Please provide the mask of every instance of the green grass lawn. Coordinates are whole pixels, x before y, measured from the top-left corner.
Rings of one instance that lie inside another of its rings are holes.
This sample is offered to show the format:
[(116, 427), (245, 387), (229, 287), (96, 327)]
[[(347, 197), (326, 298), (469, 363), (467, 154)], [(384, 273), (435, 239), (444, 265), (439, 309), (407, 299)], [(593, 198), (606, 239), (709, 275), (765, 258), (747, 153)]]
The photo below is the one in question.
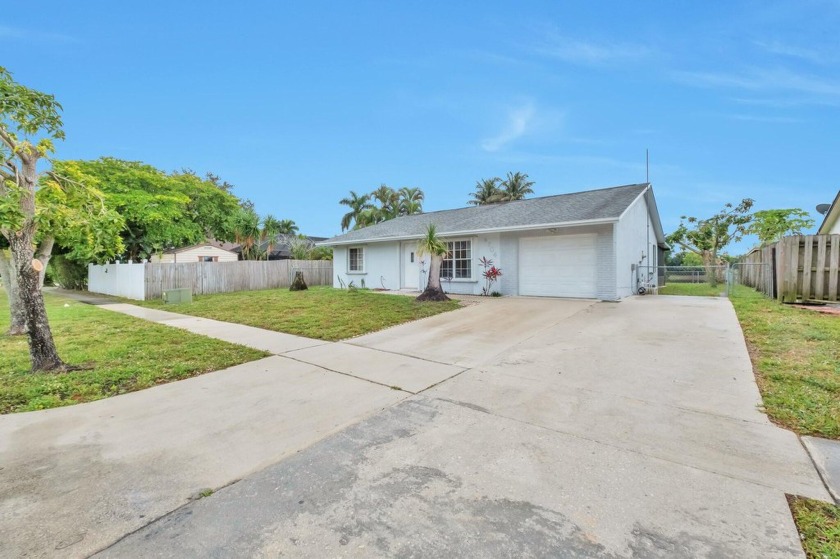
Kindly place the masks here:
[(721, 284), (715, 287), (711, 287), (708, 283), (669, 283), (659, 289), (658, 293), (662, 295), (679, 295), (706, 296), (719, 297), (725, 290), (725, 285)]
[(797, 497), (788, 497), (789, 503), (802, 540), (804, 550), (809, 559), (840, 559), (840, 507), (814, 500)]
[(840, 317), (780, 304), (745, 286), (735, 286), (731, 298), (746, 338), (767, 414), (775, 422), (800, 434), (806, 434), (840, 440)]
[[(60, 355), (67, 363), (91, 368), (62, 374), (30, 373), (27, 338), (0, 335), (0, 414), (44, 409), (92, 401), (206, 373), (263, 357), (265, 353), (134, 318), (81, 303), (47, 295), (46, 302), (52, 330)], [(8, 300), (0, 289), (0, 332), (6, 332), (9, 324)]]
[(304, 291), (292, 292), (287, 289), (278, 289), (197, 296), (191, 304), (164, 305), (160, 300), (135, 303), (146, 307), (164, 309), (169, 311), (252, 326), (270, 330), (330, 341), (346, 339), (458, 308), (459, 301), (417, 303), (413, 297), (397, 295), (380, 294), (365, 290), (341, 290), (328, 287), (314, 287)]

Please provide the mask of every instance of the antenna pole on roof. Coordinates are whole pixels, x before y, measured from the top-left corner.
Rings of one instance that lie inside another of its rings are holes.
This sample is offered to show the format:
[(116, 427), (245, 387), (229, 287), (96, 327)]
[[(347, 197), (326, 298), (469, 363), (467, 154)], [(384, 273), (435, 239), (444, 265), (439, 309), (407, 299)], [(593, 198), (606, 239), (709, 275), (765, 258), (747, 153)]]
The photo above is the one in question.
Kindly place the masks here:
[(649, 176), (649, 149), (646, 148), (646, 183), (650, 183)]

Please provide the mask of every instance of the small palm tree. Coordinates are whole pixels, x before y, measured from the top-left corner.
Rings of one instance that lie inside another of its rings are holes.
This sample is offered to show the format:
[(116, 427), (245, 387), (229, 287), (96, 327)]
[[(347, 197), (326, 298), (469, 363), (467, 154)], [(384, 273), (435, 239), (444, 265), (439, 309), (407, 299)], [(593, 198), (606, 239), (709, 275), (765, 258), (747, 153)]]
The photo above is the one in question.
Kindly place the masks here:
[(261, 236), (260, 220), (258, 215), (252, 210), (243, 208), (237, 214), (232, 217), (231, 229), (232, 229), (235, 242), (240, 245), (243, 260), (256, 260), (259, 253), (259, 243)]
[(417, 250), (417, 255), (422, 256), (426, 254), (430, 255), (431, 261), (428, 280), (426, 288), (421, 295), (416, 298), (417, 301), (445, 301), (449, 299), (443, 291), (440, 282), (440, 274), (442, 261), (448, 251), (447, 244), (437, 236), (435, 224), (429, 224), (425, 236), (418, 241)]
[(525, 196), (534, 192), (532, 186), (536, 183), (528, 180), (528, 176), (526, 173), (516, 172), (514, 173), (508, 172), (505, 180), (501, 182), (502, 192), (502, 200), (506, 201), (523, 200)]
[(422, 190), (417, 188), (402, 187), (398, 192), (399, 198), (399, 215), (411, 215), (419, 213), (422, 213), (422, 203), (424, 200), (424, 194)]
[(352, 224), (354, 224), (354, 228), (358, 228), (364, 225), (359, 224), (358, 219), (361, 213), (367, 209), (373, 207), (370, 201), (370, 195), (366, 194), (360, 196), (354, 191), (350, 191), (350, 196), (342, 199), (339, 203), (347, 206), (351, 209), (342, 217), (341, 224), (342, 231), (350, 229)]
[(475, 192), (471, 194), (472, 198), (468, 203), (472, 205), (485, 205), (499, 202), (503, 199), (499, 186), (501, 179), (497, 177), (486, 179), (477, 180)]

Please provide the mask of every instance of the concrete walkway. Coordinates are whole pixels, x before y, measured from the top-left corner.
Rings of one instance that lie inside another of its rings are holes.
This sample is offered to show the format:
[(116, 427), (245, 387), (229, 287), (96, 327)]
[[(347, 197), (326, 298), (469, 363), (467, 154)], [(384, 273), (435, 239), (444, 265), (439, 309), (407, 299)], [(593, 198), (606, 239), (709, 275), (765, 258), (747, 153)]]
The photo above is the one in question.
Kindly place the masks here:
[[(803, 555), (785, 498), (787, 492), (826, 500), (830, 497), (796, 436), (771, 424), (759, 410), (760, 399), (735, 313), (726, 299), (659, 297), (632, 298), (618, 304), (519, 298), (495, 300), (341, 343), (332, 344), (126, 305), (104, 307), (277, 353), (262, 361), (99, 402), (62, 409), (0, 417), (0, 555), (84, 556), (145, 525), (102, 552), (106, 557), (391, 557), (795, 557)], [(209, 496), (179, 507), (204, 487), (217, 488), (243, 478)]]

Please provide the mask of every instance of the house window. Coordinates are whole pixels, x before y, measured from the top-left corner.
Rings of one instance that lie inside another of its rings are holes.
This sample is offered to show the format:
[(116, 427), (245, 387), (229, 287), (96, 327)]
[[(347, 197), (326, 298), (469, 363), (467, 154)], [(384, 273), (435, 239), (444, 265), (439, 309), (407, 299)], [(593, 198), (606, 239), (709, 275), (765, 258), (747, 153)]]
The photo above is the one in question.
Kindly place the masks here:
[(447, 242), (448, 253), (443, 261), (441, 269), (441, 278), (466, 279), (472, 279), (472, 273), (471, 240), (462, 240), (460, 241), (451, 241)]
[(350, 248), (349, 252), (348, 271), (353, 272), (364, 272), (364, 249), (360, 247), (355, 248)]
[(218, 256), (199, 256), (198, 258), (199, 262), (218, 262)]

